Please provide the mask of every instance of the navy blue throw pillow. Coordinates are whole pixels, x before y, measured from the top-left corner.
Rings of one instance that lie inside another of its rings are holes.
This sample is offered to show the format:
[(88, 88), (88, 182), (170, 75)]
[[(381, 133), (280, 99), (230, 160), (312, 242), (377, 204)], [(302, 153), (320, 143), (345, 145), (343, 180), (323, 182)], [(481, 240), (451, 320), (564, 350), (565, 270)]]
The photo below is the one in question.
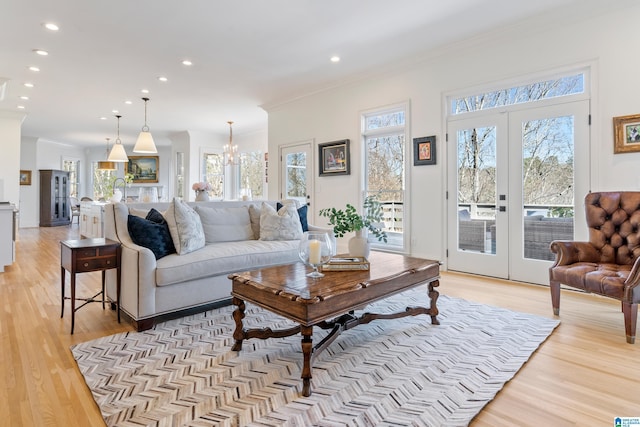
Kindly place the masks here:
[(146, 219), (155, 223), (162, 224), (167, 224), (167, 223), (163, 215), (158, 211), (154, 208), (151, 208), (147, 215), (146, 214)]
[(168, 225), (163, 219), (164, 223), (159, 223), (143, 218), (132, 215), (128, 215), (128, 230), (133, 242), (138, 245), (148, 248), (153, 252), (156, 259), (159, 259), (165, 256), (176, 252), (169, 230)]
[[(305, 205), (301, 207), (297, 209), (297, 210), (302, 228), (303, 233), (308, 231), (307, 209), (307, 205)], [(283, 206), (284, 205), (279, 202), (278, 201), (275, 209), (279, 211)]]

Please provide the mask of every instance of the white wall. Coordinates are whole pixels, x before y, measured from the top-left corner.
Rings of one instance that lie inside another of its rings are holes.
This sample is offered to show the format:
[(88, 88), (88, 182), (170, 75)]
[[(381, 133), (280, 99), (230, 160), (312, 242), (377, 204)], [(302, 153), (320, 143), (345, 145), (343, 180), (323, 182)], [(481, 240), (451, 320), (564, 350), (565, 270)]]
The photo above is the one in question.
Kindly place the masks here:
[(25, 116), (24, 114), (6, 110), (0, 110), (0, 138), (2, 150), (2, 156), (0, 156), (0, 201), (8, 201), (18, 206), (20, 197), (19, 179), (21, 124)]
[[(592, 64), (592, 163), (590, 167), (592, 190), (634, 190), (640, 188), (639, 153), (613, 155), (612, 117), (640, 113), (640, 87), (637, 83), (640, 56), (633, 53), (637, 50), (637, 18), (640, 14), (640, 7), (630, 1), (618, 1), (607, 5), (610, 9), (591, 16), (538, 17), (508, 29), (443, 49), (418, 62), (387, 74), (280, 105), (265, 107), (269, 114), (269, 152), (276, 154), (280, 145), (312, 139), (319, 143), (347, 138), (351, 139), (352, 171), (351, 176), (319, 177), (315, 169), (315, 205), (310, 214), (310, 222), (321, 225), (316, 214), (320, 208), (333, 206), (342, 207), (346, 202), (357, 203), (361, 186), (361, 169), (360, 112), (408, 100), (411, 106), (409, 142), (416, 137), (437, 135), (438, 162), (436, 166), (412, 166), (412, 160), (407, 163), (412, 186), (409, 197), (411, 202), (412, 254), (443, 260), (445, 245), (445, 160), (443, 95), (448, 92), (578, 65)], [(277, 164), (271, 161), (269, 173), (269, 198), (277, 198), (280, 187)]]

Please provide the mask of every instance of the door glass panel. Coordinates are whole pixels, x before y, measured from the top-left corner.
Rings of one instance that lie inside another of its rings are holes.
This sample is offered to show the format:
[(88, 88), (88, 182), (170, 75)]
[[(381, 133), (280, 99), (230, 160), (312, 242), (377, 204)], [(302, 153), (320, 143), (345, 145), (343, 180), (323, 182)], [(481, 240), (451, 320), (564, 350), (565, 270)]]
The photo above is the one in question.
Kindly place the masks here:
[(459, 130), (457, 136), (458, 169), (457, 186), (458, 232), (458, 250), (490, 254), (496, 254), (495, 228), (497, 191), (496, 182), (496, 126), (488, 126)]
[(285, 199), (296, 199), (301, 207), (306, 204), (307, 173), (307, 159), (306, 152), (294, 152), (285, 155), (286, 168), (285, 195)]
[(573, 240), (574, 226), (574, 116), (563, 116), (527, 121), (522, 123), (522, 171), (523, 197), (522, 216), (523, 238), (522, 247), (524, 258), (553, 261), (556, 256), (548, 249), (552, 240)]

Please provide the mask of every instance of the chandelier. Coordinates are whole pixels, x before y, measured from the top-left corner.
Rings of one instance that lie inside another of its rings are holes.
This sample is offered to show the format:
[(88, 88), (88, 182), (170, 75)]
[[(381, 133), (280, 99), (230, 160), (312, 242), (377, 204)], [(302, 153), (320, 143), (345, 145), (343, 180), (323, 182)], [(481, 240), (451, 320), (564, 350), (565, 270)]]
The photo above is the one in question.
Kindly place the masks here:
[(228, 121), (229, 126), (230, 130), (229, 143), (224, 146), (223, 151), (224, 149), (225, 163), (227, 165), (236, 165), (239, 163), (238, 148), (237, 144), (233, 144), (232, 135), (232, 127), (233, 121)]

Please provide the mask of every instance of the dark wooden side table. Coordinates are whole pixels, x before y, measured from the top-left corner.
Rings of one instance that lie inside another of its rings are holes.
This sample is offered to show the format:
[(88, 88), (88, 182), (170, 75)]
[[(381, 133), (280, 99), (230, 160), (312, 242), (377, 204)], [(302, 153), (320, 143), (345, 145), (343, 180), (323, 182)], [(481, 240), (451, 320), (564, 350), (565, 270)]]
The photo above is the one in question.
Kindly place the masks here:
[[(71, 240), (61, 241), (61, 299), (62, 303), (61, 318), (64, 314), (65, 286), (65, 272), (69, 271), (71, 275), (71, 296), (67, 298), (71, 300), (71, 334), (74, 334), (75, 313), (78, 309), (91, 302), (101, 302), (95, 297), (102, 295), (103, 310), (105, 306), (105, 271), (111, 269), (117, 269), (116, 309), (118, 322), (120, 322), (120, 306), (121, 276), (120, 272), (121, 246), (118, 242), (103, 238), (93, 238), (91, 239)], [(76, 273), (102, 271), (102, 290), (90, 298), (76, 298)], [(75, 306), (76, 300), (85, 301), (79, 307)]]

